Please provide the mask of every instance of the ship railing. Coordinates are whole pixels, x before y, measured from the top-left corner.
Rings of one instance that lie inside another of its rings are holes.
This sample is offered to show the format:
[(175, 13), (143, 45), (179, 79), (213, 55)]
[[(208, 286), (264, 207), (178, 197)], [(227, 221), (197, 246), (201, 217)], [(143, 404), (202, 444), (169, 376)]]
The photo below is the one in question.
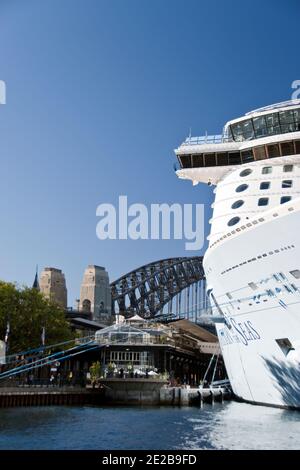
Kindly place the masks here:
[(232, 139), (227, 137), (223, 135), (204, 135), (206, 136), (190, 137), (186, 138), (186, 139), (182, 144), (182, 146), (194, 145), (215, 144), (223, 143), (232, 142)]
[(230, 387), (230, 383), (229, 379), (226, 379), (222, 380), (214, 381), (210, 384), (211, 388), (228, 387)]

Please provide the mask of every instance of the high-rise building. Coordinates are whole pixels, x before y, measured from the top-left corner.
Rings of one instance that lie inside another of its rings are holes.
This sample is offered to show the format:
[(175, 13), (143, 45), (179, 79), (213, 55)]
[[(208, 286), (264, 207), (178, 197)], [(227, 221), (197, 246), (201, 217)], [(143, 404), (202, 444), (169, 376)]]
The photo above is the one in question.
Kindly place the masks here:
[(65, 309), (67, 308), (67, 291), (65, 277), (64, 273), (59, 269), (51, 267), (46, 267), (42, 272), (40, 276), (39, 286), (42, 293), (50, 300), (57, 304), (61, 307)]
[(89, 265), (85, 270), (81, 286), (80, 297), (80, 310), (92, 313), (92, 317), (95, 321), (99, 321), (109, 323), (111, 319), (111, 292), (108, 274), (104, 267), (93, 265)]

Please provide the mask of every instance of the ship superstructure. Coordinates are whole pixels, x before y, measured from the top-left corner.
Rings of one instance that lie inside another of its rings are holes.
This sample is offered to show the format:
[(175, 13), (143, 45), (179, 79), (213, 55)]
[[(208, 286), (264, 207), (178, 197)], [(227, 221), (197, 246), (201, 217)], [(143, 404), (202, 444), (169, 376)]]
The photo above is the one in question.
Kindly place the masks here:
[(224, 320), (216, 326), (228, 374), (234, 391), (237, 396), (250, 402), (292, 407), (300, 407), (300, 250), (298, 242), (300, 225), (300, 100), (294, 100), (258, 109), (225, 124), (222, 136), (189, 137), (175, 152), (181, 168), (176, 172), (179, 178), (191, 180), (195, 184), (202, 182), (214, 186), (215, 198), (209, 238), (209, 246), (204, 258), (204, 267), (207, 279), (208, 292), (216, 311)]

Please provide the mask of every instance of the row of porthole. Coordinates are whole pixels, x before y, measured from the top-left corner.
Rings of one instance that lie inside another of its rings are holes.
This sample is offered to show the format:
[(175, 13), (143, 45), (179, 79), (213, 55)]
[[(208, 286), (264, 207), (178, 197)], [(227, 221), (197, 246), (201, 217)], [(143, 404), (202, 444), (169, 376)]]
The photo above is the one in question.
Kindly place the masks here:
[[(211, 248), (220, 242), (229, 237), (232, 235), (234, 235), (238, 232), (239, 232), (259, 223), (260, 222), (265, 222), (265, 219), (262, 217), (260, 218), (251, 222), (246, 223), (246, 224), (239, 227), (224, 235), (215, 241), (210, 247)], [(288, 210), (289, 212), (294, 211), (294, 207), (289, 207)], [(273, 213), (273, 217), (277, 217), (278, 215), (278, 213)]]
[[(236, 192), (242, 192), (246, 190), (249, 186), (247, 184), (243, 183), (236, 188)], [(272, 173), (273, 167), (271, 166), (267, 167), (263, 167), (262, 170), (262, 174), (268, 174)], [(253, 170), (251, 169), (244, 169), (240, 174), (241, 177), (243, 177), (247, 176), (252, 173)], [(284, 165), (283, 167), (283, 171), (285, 172), (289, 172), (293, 171), (293, 165)]]
[[(251, 174), (253, 171), (253, 170), (249, 168), (240, 172), (239, 176), (241, 177), (245, 177)], [(273, 168), (272, 166), (262, 167), (262, 174), (271, 174), (273, 170)], [(294, 167), (294, 165), (289, 164), (283, 166), (283, 172), (292, 172)], [(248, 185), (244, 183), (244, 184), (239, 185), (236, 189), (236, 192), (241, 192), (245, 191), (248, 187)]]
[[(241, 177), (245, 177), (249, 175), (253, 172), (253, 170), (249, 168), (242, 170), (239, 175)], [(262, 174), (268, 174), (272, 173), (273, 167), (271, 166), (267, 166), (262, 168)], [(293, 171), (293, 165), (289, 164), (285, 165), (283, 165), (283, 172), (289, 172)]]
[[(262, 217), (260, 218), (251, 222), (246, 223), (246, 224), (239, 227), (224, 235), (213, 243), (211, 246), (212, 247), (218, 243), (231, 236), (236, 234), (236, 233), (246, 229), (253, 226), (254, 225), (258, 224), (259, 222), (263, 222), (266, 220)], [(293, 208), (289, 208), (289, 210), (293, 210)], [(274, 213), (273, 216), (275, 216)], [(278, 215), (277, 213), (276, 216)]]
[[(283, 189), (290, 188), (293, 186), (293, 181), (291, 180), (282, 180), (281, 182), (281, 186)], [(270, 181), (264, 181), (260, 183), (260, 187), (259, 189), (263, 190), (270, 189)], [(236, 192), (242, 192), (246, 190), (249, 186), (250, 185), (245, 184), (241, 184), (243, 185), (239, 185), (236, 189)]]
[(285, 251), (286, 250), (295, 248), (294, 244), (289, 246), (278, 249), (273, 250), (275, 251), (271, 251), (268, 253), (263, 253), (263, 254), (248, 260), (243, 262), (239, 264), (229, 268), (221, 273), (221, 275), (222, 275), (234, 269), (251, 262), (256, 261), (264, 257), (266, 257), (269, 255), (277, 254), (281, 251)]
[[(269, 201), (269, 197), (258, 198), (258, 206), (264, 206), (268, 205)], [(246, 202), (242, 200), (238, 200), (233, 203), (231, 207), (232, 209), (236, 209), (240, 207)], [(240, 219), (238, 216), (236, 216), (229, 220), (228, 224), (226, 225), (231, 226), (232, 226), (238, 223)], [(280, 200), (280, 204), (283, 204), (288, 202), (293, 198), (290, 196), (282, 196)]]

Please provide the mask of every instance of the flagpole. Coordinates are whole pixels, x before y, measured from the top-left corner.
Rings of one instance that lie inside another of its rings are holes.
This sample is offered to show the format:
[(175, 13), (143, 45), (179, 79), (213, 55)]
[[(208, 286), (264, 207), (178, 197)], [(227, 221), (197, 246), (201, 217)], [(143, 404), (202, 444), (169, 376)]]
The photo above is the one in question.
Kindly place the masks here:
[(9, 342), (10, 326), (10, 322), (9, 317), (7, 320), (6, 331), (4, 340), (5, 344), (5, 351), (7, 355), (9, 348)]

